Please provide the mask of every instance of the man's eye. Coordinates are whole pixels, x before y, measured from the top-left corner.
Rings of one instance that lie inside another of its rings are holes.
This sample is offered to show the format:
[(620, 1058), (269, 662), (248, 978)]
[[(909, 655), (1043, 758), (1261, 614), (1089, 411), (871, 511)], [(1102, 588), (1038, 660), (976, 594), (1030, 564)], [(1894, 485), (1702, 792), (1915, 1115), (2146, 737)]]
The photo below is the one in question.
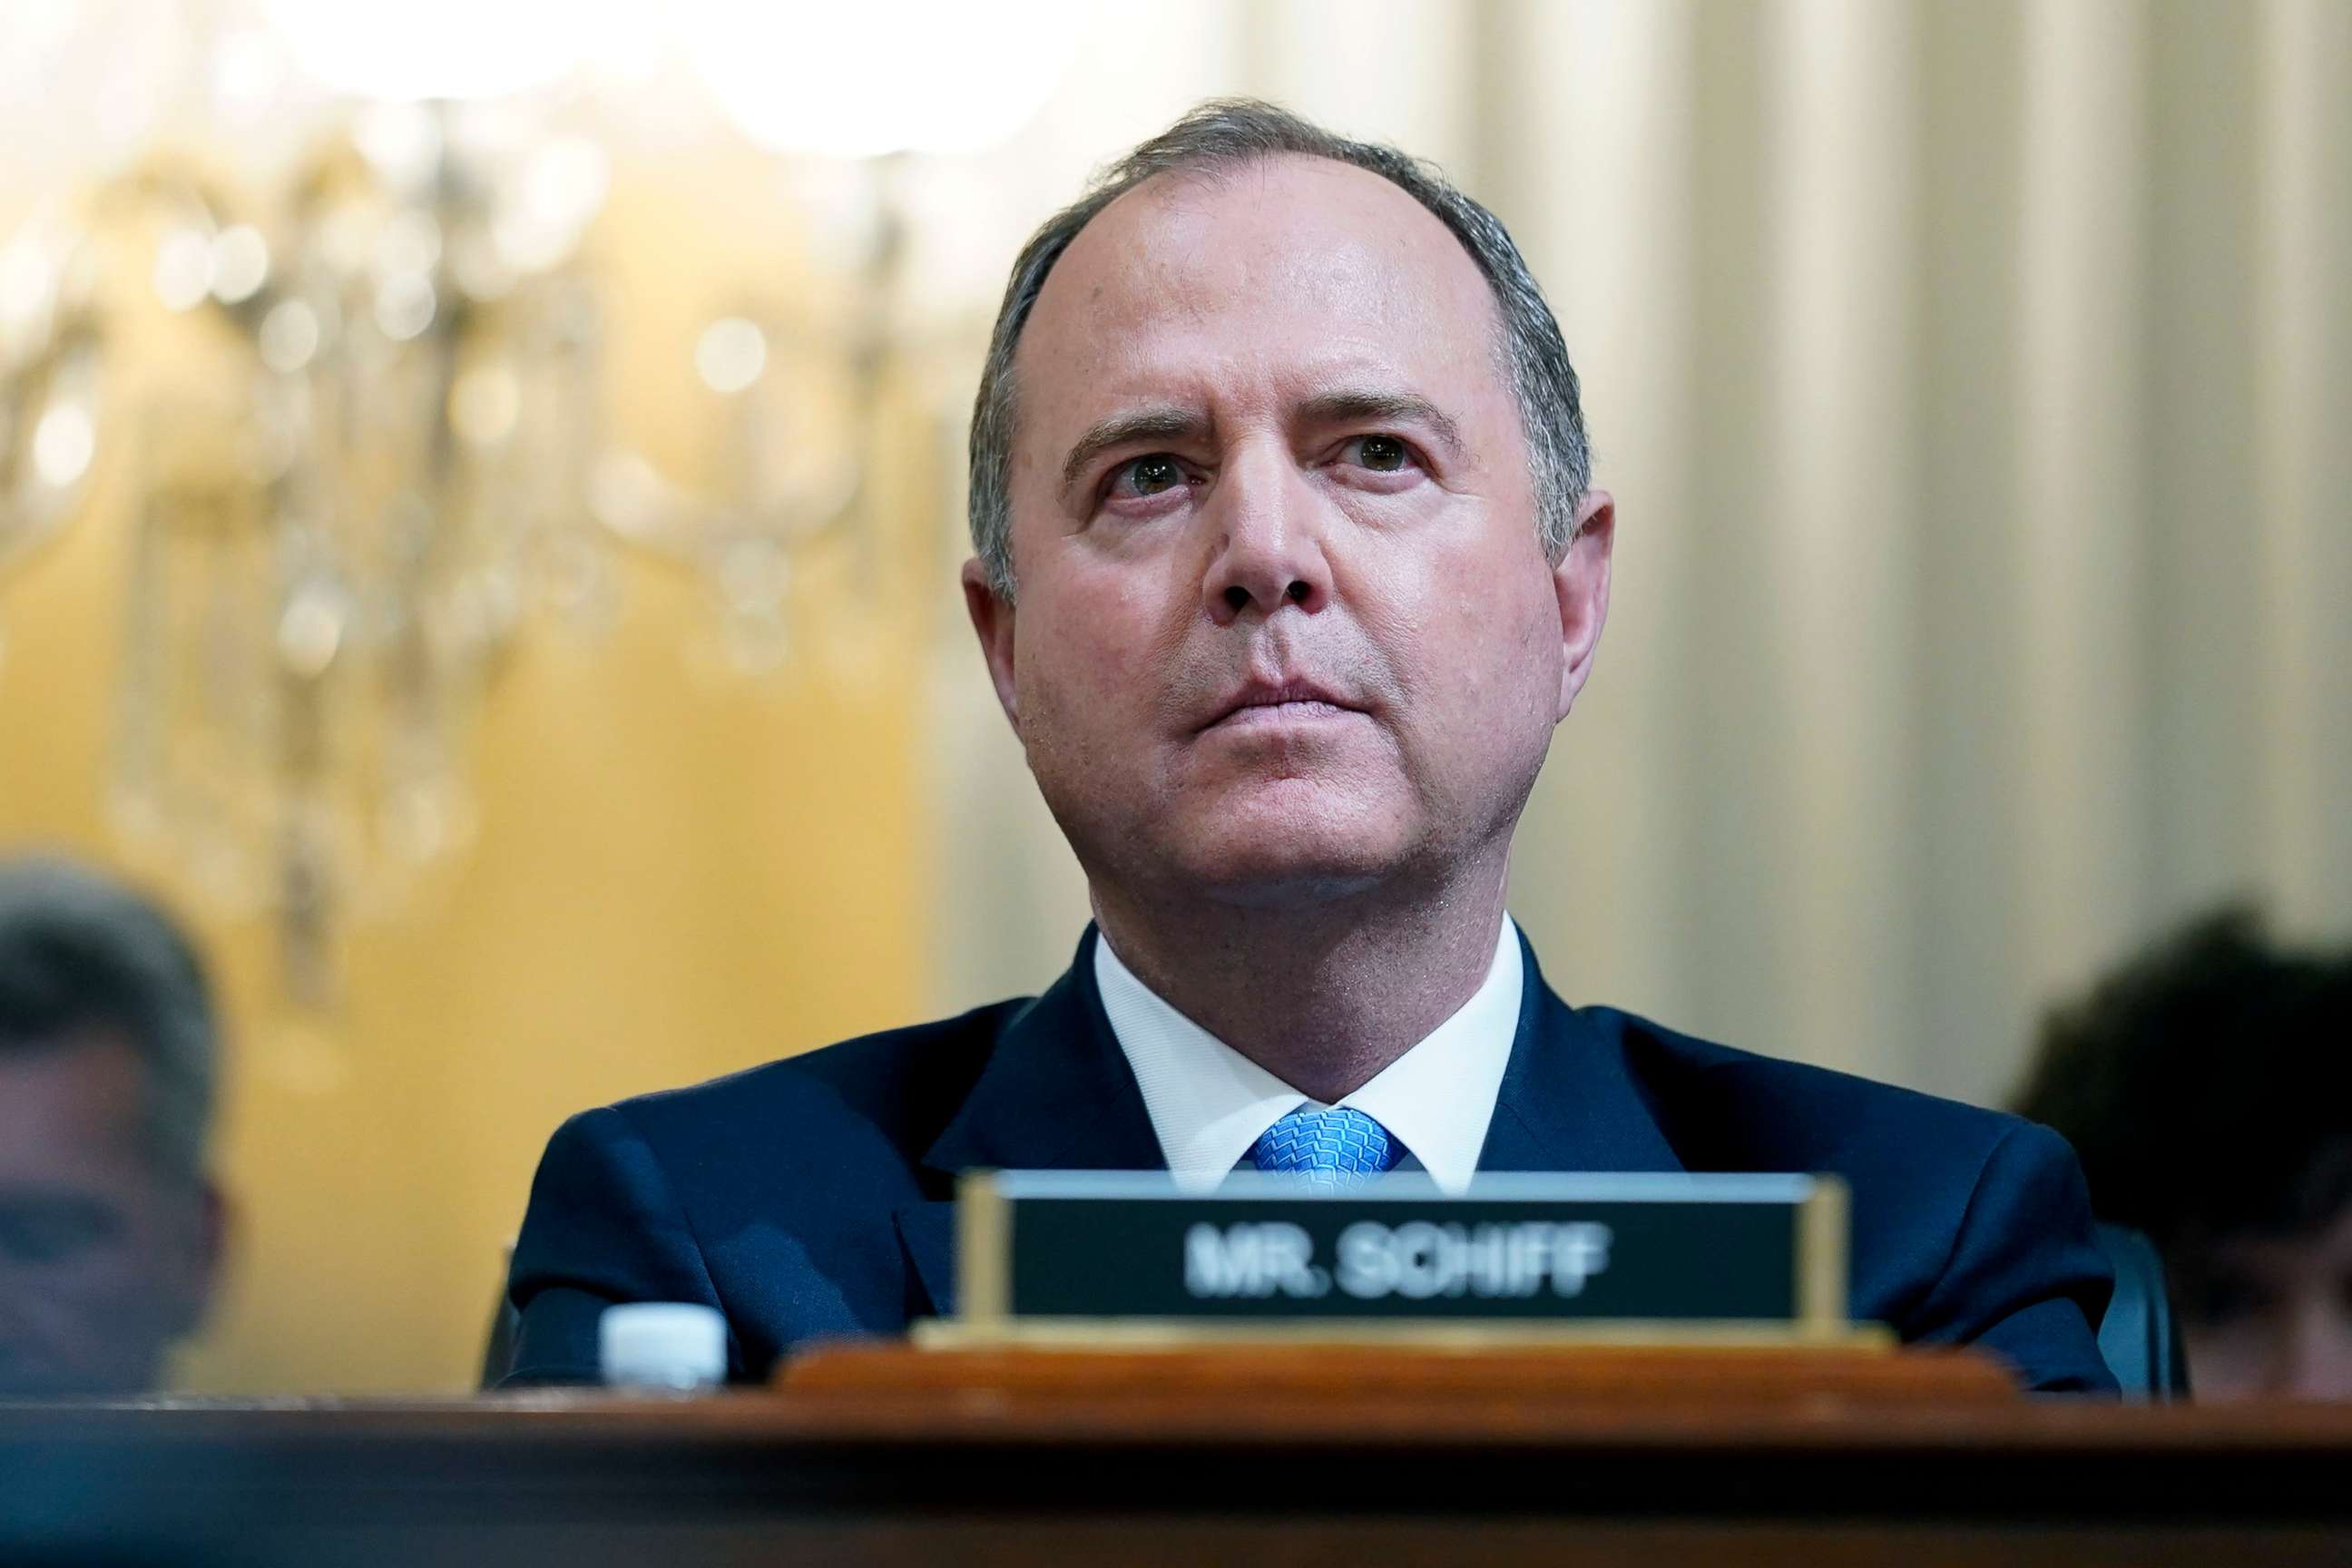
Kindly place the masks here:
[(1144, 497), (1159, 494), (1182, 482), (1183, 471), (1177, 460), (1168, 454), (1153, 454), (1129, 461), (1115, 473), (1111, 489), (1113, 494)]
[(0, 1254), (22, 1265), (58, 1264), (85, 1248), (106, 1239), (113, 1228), (103, 1215), (78, 1205), (57, 1205), (23, 1207), (0, 1207)]
[(2231, 1326), (2275, 1310), (2275, 1297), (2263, 1282), (2240, 1274), (2219, 1270), (2192, 1284), (2186, 1291), (2182, 1306), (2190, 1320), (2216, 1328)]
[(1402, 440), (1393, 437), (1374, 435), (1356, 437), (1348, 444), (1347, 456), (1357, 465), (1376, 472), (1391, 473), (1403, 471), (1412, 460), (1411, 452)]

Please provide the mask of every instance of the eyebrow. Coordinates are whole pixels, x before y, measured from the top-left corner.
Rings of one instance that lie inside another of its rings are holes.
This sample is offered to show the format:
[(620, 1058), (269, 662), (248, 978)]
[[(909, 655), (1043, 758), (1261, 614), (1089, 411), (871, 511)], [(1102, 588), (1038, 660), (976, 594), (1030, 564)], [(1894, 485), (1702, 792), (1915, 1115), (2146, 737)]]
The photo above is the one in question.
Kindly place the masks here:
[[(1165, 405), (1111, 416), (1090, 426), (1070, 448), (1061, 469), (1061, 489), (1066, 495), (1088, 467), (1104, 452), (1132, 443), (1156, 441), (1207, 441), (1213, 434), (1213, 420), (1202, 410)], [(1311, 424), (1334, 424), (1363, 420), (1418, 424), (1431, 430), (1457, 459), (1466, 459), (1469, 451), (1455, 422), (1428, 399), (1412, 393), (1340, 388), (1317, 395), (1297, 405), (1297, 415)]]
[(1322, 394), (1307, 400), (1297, 411), (1307, 419), (1318, 423), (1344, 423), (1362, 420), (1420, 424), (1430, 429), (1456, 458), (1467, 458), (1468, 451), (1456, 423), (1428, 399), (1410, 393), (1344, 389)]
[(1062, 468), (1062, 489), (1066, 494), (1090, 464), (1104, 452), (1127, 444), (1140, 441), (1181, 440), (1205, 441), (1213, 432), (1213, 422), (1204, 411), (1171, 405), (1140, 409), (1112, 416), (1090, 426), (1072, 447)]

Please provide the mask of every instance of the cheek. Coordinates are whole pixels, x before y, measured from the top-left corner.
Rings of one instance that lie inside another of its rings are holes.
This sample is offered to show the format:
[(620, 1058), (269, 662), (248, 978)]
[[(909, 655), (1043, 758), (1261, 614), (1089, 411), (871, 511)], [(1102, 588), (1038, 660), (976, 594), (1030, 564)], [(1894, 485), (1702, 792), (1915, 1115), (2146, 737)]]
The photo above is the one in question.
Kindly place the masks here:
[(112, 1342), (138, 1334), (163, 1295), (150, 1258), (130, 1244), (111, 1243), (83, 1247), (71, 1256), (33, 1268), (20, 1268), (7, 1286), (14, 1309), (37, 1330), (37, 1337), (52, 1349), (78, 1359), (98, 1353)]
[(1022, 737), (1030, 744), (1063, 748), (1108, 742), (1143, 721), (1167, 656), (1147, 605), (1139, 601), (1131, 585), (1102, 573), (1100, 580), (1055, 585), (1053, 592), (1025, 605), (1014, 673), (1023, 713)]
[(1484, 752), (1508, 742), (1521, 718), (1548, 731), (1558, 686), (1560, 650), (1556, 607), (1548, 582), (1523, 570), (1501, 569), (1484, 553), (1402, 563), (1369, 582), (1367, 622), (1423, 720), (1474, 740)]
[(2222, 1329), (2185, 1323), (2182, 1330), (2192, 1388), (2203, 1398), (2244, 1398), (2261, 1391), (2273, 1349), (2266, 1335), (2242, 1325)]

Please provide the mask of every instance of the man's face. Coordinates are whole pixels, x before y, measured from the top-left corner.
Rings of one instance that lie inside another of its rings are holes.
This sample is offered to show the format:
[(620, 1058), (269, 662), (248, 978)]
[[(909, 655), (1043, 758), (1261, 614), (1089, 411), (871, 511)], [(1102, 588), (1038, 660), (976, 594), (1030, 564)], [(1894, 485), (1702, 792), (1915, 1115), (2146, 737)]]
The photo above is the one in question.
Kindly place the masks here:
[(160, 1172), (151, 1153), (147, 1127), (150, 1090), (142, 1064), (130, 1045), (110, 1033), (95, 1032), (53, 1042), (0, 1048), (0, 1397), (133, 1393), (153, 1386), (168, 1342), (195, 1327), (208, 1297), (218, 1239), (218, 1208), (207, 1190)]
[(2230, 1237), (2201, 1250), (2178, 1280), (2191, 1389), (2200, 1400), (2228, 1400), (2263, 1396), (2352, 1401), (2352, 1208), (2316, 1231), (2294, 1236)]
[(1518, 407), (1498, 359), (1496, 306), (1477, 266), (1437, 218), (1384, 179), (1330, 161), (1283, 156), (1212, 177), (1161, 176), (1111, 204), (1076, 237), (1045, 285), (1016, 355), (1019, 414), (1011, 481), (1018, 608), (996, 602), (968, 566), (967, 595), (998, 690), (1045, 795), (1092, 877), (1117, 887), (1265, 904), (1342, 896), (1418, 872), (1439, 876), (1485, 847), (1502, 848), (1584, 672), (1606, 608), (1611, 516), (1606, 496), (1588, 497), (1580, 542), (1556, 568), (1544, 558)]

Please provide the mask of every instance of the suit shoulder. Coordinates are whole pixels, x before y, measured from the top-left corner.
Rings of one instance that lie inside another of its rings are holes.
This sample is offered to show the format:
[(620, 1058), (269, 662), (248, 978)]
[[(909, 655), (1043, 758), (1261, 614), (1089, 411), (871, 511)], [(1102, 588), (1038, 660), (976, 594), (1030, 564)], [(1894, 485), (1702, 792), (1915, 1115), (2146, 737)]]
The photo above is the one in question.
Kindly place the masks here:
[(1843, 1176), (1850, 1189), (1850, 1300), (1856, 1317), (1892, 1324), (1906, 1340), (1978, 1342), (2011, 1362), (2029, 1388), (2112, 1389), (2092, 1331), (2106, 1304), (2112, 1277), (2094, 1238), (2092, 1209), (2073, 1152), (2054, 1131), (2018, 1117), (1864, 1079), (1697, 1040), (1626, 1015), (1596, 1009), (1590, 1021), (1614, 1042), (1676, 1155), (1689, 1170), (1819, 1172)]
[(1004, 1026), (1029, 1001), (1018, 998), (978, 1007), (960, 1016), (858, 1037), (697, 1083), (626, 1099), (610, 1108), (642, 1136), (665, 1143), (681, 1136), (698, 1139), (735, 1128), (756, 1128), (771, 1137), (788, 1131), (817, 1133), (830, 1121), (861, 1123), (903, 1139), (934, 1136), (971, 1088)]
[(2043, 1131), (2015, 1116), (1820, 1066), (1787, 1060), (1684, 1035), (1612, 1008), (1586, 1009), (1586, 1017), (1620, 1042), (1631, 1070), (1676, 1144), (1688, 1141), (1733, 1159), (1758, 1159), (1769, 1153), (1786, 1161), (1810, 1158), (1817, 1168), (1836, 1170), (1874, 1154), (1919, 1161), (1937, 1156), (1974, 1173), (2001, 1141), (2021, 1130)]

